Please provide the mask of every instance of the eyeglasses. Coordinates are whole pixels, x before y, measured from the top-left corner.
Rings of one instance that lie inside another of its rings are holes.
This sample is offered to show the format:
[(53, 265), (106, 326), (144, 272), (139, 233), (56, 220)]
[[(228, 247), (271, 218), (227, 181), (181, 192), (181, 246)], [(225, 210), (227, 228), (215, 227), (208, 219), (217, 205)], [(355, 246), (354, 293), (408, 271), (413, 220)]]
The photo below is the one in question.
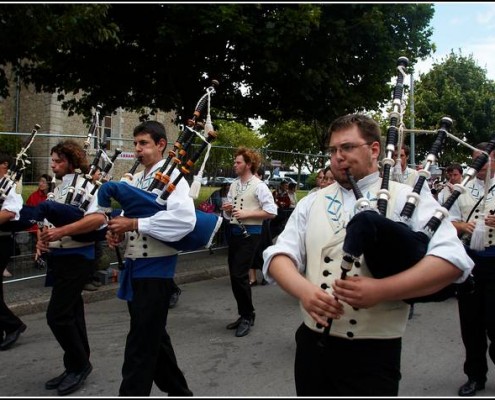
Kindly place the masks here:
[(350, 154), (355, 149), (362, 146), (372, 144), (372, 142), (365, 142), (367, 143), (358, 144), (346, 143), (342, 145), (339, 147), (329, 147), (329, 153), (332, 157), (333, 156), (339, 151), (339, 149), (342, 154)]

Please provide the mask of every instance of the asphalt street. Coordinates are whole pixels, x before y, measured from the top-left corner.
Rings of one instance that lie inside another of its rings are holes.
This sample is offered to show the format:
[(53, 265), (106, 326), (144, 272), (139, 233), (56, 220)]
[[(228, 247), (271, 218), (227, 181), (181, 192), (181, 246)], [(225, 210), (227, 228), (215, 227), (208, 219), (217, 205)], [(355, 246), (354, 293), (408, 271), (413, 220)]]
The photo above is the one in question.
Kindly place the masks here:
[[(253, 288), (254, 303), (256, 308), (256, 321), (251, 333), (245, 337), (239, 338), (224, 327), (237, 318), (235, 303), (227, 276), (181, 284), (182, 294), (176, 308), (169, 311), (168, 327), (179, 363), (195, 396), (202, 397), (294, 397), (293, 366), (295, 349), (294, 334), (301, 321), (298, 302), (276, 286), (257, 286)], [(462, 371), (463, 349), (460, 337), (456, 299), (450, 299), (441, 303), (417, 304), (403, 341), (402, 374), (400, 397), (456, 397), (458, 388), (466, 379)], [(44, 382), (62, 372), (62, 352), (47, 326), (44, 311), (22, 316), (28, 327), (14, 347), (1, 353), (0, 396), (12, 397), (55, 396), (56, 392), (44, 390)], [(118, 394), (124, 345), (129, 322), (125, 302), (112, 298), (86, 304), (88, 332), (92, 351), (91, 360), (94, 368), (82, 389), (70, 396), (78, 397), (112, 397)], [(494, 366), (490, 363), (489, 379), (485, 390), (478, 392), (479, 396), (495, 396)], [(152, 396), (166, 396), (154, 386)]]

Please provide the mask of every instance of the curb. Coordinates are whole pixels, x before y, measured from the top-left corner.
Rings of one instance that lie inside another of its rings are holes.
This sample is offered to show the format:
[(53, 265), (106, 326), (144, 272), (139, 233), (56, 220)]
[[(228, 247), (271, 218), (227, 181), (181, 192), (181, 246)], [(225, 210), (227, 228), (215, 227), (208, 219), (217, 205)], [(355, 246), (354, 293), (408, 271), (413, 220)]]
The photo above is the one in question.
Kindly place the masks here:
[[(223, 277), (228, 275), (228, 265), (221, 265), (219, 266), (212, 266), (207, 268), (199, 269), (177, 273), (174, 279), (177, 284), (181, 284), (198, 281)], [(37, 313), (46, 312), (51, 293), (51, 288), (47, 287), (39, 297), (25, 301), (20, 301), (9, 305), (9, 308), (15, 315), (20, 316)], [(112, 299), (116, 296), (119, 285), (117, 282), (99, 287), (95, 292), (83, 291), (83, 299), (85, 303), (89, 303), (104, 300)]]

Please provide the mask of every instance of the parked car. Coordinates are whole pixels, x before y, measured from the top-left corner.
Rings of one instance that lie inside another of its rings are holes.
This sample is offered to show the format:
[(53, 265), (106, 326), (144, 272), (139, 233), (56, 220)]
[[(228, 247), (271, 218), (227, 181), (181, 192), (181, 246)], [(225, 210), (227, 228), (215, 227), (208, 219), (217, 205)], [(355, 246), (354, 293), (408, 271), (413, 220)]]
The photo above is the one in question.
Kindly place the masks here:
[(304, 184), (300, 183), (299, 186), (297, 185), (297, 181), (290, 177), (285, 177), (283, 178), (278, 176), (274, 176), (264, 181), (269, 186), (269, 188), (274, 189), (278, 188), (280, 185), (282, 181), (287, 181), (287, 182), (296, 184), (296, 188), (297, 186), (301, 189), (304, 187)]
[(207, 186), (220, 186), (224, 183), (231, 183), (235, 180), (232, 178), (224, 177), (220, 177), (218, 176), (214, 178), (213, 178), (208, 181)]

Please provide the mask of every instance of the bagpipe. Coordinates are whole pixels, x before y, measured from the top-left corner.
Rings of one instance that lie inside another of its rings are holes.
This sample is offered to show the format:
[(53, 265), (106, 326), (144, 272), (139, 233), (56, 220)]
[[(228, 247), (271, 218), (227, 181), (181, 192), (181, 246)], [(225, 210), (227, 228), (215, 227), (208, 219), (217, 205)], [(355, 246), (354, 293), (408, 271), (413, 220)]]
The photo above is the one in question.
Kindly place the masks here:
[[(434, 214), (425, 226), (419, 231), (413, 231), (410, 226), (410, 222), (417, 205), (420, 201), (420, 194), (425, 182), (430, 176), (430, 168), (436, 161), (452, 125), (452, 120), (445, 116), (440, 123), (440, 127), (437, 131), (437, 136), (427, 156), (425, 166), (418, 172), (419, 176), (413, 189), (409, 195), (397, 221), (385, 218), (389, 196), (388, 189), (390, 176), (387, 172), (387, 168), (393, 166), (389, 159), (384, 160), (384, 169), (381, 188), (377, 200), (378, 212), (366, 206), (362, 209), (356, 209), (356, 213), (347, 224), (343, 250), (346, 263), (342, 268), (349, 268), (349, 260), (358, 260), (362, 255), (373, 277), (382, 278), (396, 274), (410, 268), (422, 259), (426, 254), (429, 241), (440, 225), (443, 219), (449, 216), (449, 210), (461, 193), (465, 191), (465, 186), (475, 176), (488, 160), (488, 155), (484, 153), (475, 159), (471, 166), (465, 174), (461, 183), (455, 186), (454, 191), (445, 202), (436, 209)], [(430, 295), (404, 300), (408, 303), (442, 301), (454, 295), (456, 284), (452, 284), (439, 291)], [(399, 112), (394, 110), (391, 117), (391, 127), (388, 131), (387, 140), (387, 155), (392, 155), (395, 145), (395, 125), (398, 121)], [(354, 181), (350, 180), (355, 195), (358, 200), (357, 208), (362, 200)], [(495, 148), (495, 137), (490, 142), (487, 150), (488, 154)], [(383, 260), (383, 254), (388, 254), (389, 261)], [(396, 98), (395, 104), (400, 104), (400, 100)], [(398, 92), (397, 87), (394, 93)]]
[(30, 162), (28, 159), (27, 151), (33, 143), (38, 130), (42, 127), (36, 123), (30, 135), (24, 143), (21, 149), (16, 156), (5, 175), (0, 180), (0, 207), (1, 207), (11, 190), (18, 185), (22, 178), (22, 175), (26, 167)]
[[(381, 187), (377, 194), (377, 209), (372, 208), (368, 199), (364, 198), (352, 176), (352, 171), (347, 170), (346, 173), (356, 199), (355, 214), (346, 226), (346, 234), (343, 245), (343, 257), (341, 265), (341, 279), (345, 279), (346, 275), (354, 265), (359, 265), (362, 256), (372, 276), (379, 279), (400, 273), (412, 267), (425, 257), (430, 240), (444, 219), (449, 216), (449, 210), (461, 193), (465, 191), (465, 186), (475, 176), (488, 160), (488, 155), (484, 153), (475, 159), (465, 174), (461, 183), (455, 186), (455, 190), (445, 202), (436, 209), (434, 214), (421, 230), (413, 231), (410, 226), (411, 218), (420, 200), (420, 193), (426, 179), (430, 177), (429, 169), (436, 161), (452, 125), (452, 120), (447, 117), (442, 118), (435, 140), (428, 154), (424, 168), (419, 171), (419, 176), (413, 189), (409, 195), (397, 221), (386, 218), (389, 195), (390, 171), (394, 164), (393, 155), (397, 141), (398, 126), (402, 119), (402, 89), (404, 69), (407, 65), (407, 58), (401, 57), (398, 61), (399, 74), (394, 92), (393, 110), (390, 116), (390, 125), (387, 132), (386, 153), (383, 163), (383, 171)], [(453, 283), (432, 294), (403, 300), (409, 304), (443, 301), (455, 295), (458, 285)], [(323, 331), (322, 339), (327, 338), (331, 328), (332, 319), (328, 318), (329, 325)], [(495, 135), (486, 151), (489, 155), (495, 147)], [(472, 276), (466, 280), (466, 285), (472, 285)]]
[[(126, 181), (114, 182), (108, 182), (99, 188), (97, 196), (98, 207), (108, 213), (112, 210), (111, 205), (112, 199), (116, 200), (120, 205), (123, 211), (123, 216), (131, 218), (145, 218), (167, 209), (167, 199), (175, 189), (180, 180), (192, 172), (192, 168), (206, 148), (211, 149), (211, 143), (217, 136), (213, 129), (209, 112), (210, 97), (215, 91), (214, 87), (219, 84), (215, 79), (197, 103), (192, 118), (188, 120), (163, 165), (155, 175), (152, 182), (146, 191), (130, 185)], [(217, 231), (221, 227), (222, 218), (214, 213), (206, 213), (196, 209), (196, 223), (194, 229), (181, 240), (174, 242), (163, 242), (179, 251), (191, 251), (203, 248), (209, 248)], [(200, 137), (203, 142), (199, 149), (187, 159), (189, 148), (196, 137)], [(197, 123), (206, 105), (208, 109), (205, 125)], [(200, 191), (195, 184), (201, 180), (195, 179), (189, 193), (190, 197), (196, 198), (195, 190)], [(176, 168), (180, 172), (175, 179), (171, 180), (172, 173)], [(196, 126), (204, 129), (204, 135), (194, 130)], [(207, 157), (206, 156), (200, 171), (203, 170)], [(167, 166), (172, 162), (172, 164), (167, 171)]]
[[(84, 180), (82, 184), (78, 186), (78, 181), (83, 172), (79, 169), (74, 170), (74, 177), (69, 187), (63, 204), (54, 200), (54, 192), (48, 193), (47, 199), (36, 206), (32, 206), (24, 205), (20, 212), (20, 217), (18, 221), (10, 221), (0, 227), (0, 230), (16, 232), (24, 230), (37, 223), (40, 229), (43, 227), (43, 220), (47, 220), (56, 227), (64, 226), (79, 220), (83, 217), (89, 205), (97, 190), (105, 181), (107, 176), (113, 167), (116, 159), (121, 154), (122, 150), (116, 149), (114, 154), (110, 159), (106, 154), (99, 144), (94, 160), (90, 166), (89, 172), (84, 175)], [(106, 228), (82, 234), (73, 235), (71, 239), (82, 242), (88, 242), (105, 240)], [(99, 126), (98, 110), (102, 107), (97, 105), (97, 110), (94, 115), (93, 121), (89, 130), (88, 137), (84, 144), (84, 149), (86, 153), (89, 145), (91, 137), (97, 138), (100, 145), (100, 140), (95, 134)], [(107, 161), (100, 177), (95, 183), (90, 192), (88, 193), (86, 188), (92, 181), (92, 176), (102, 157), (105, 157)], [(51, 183), (55, 183), (55, 176)]]

